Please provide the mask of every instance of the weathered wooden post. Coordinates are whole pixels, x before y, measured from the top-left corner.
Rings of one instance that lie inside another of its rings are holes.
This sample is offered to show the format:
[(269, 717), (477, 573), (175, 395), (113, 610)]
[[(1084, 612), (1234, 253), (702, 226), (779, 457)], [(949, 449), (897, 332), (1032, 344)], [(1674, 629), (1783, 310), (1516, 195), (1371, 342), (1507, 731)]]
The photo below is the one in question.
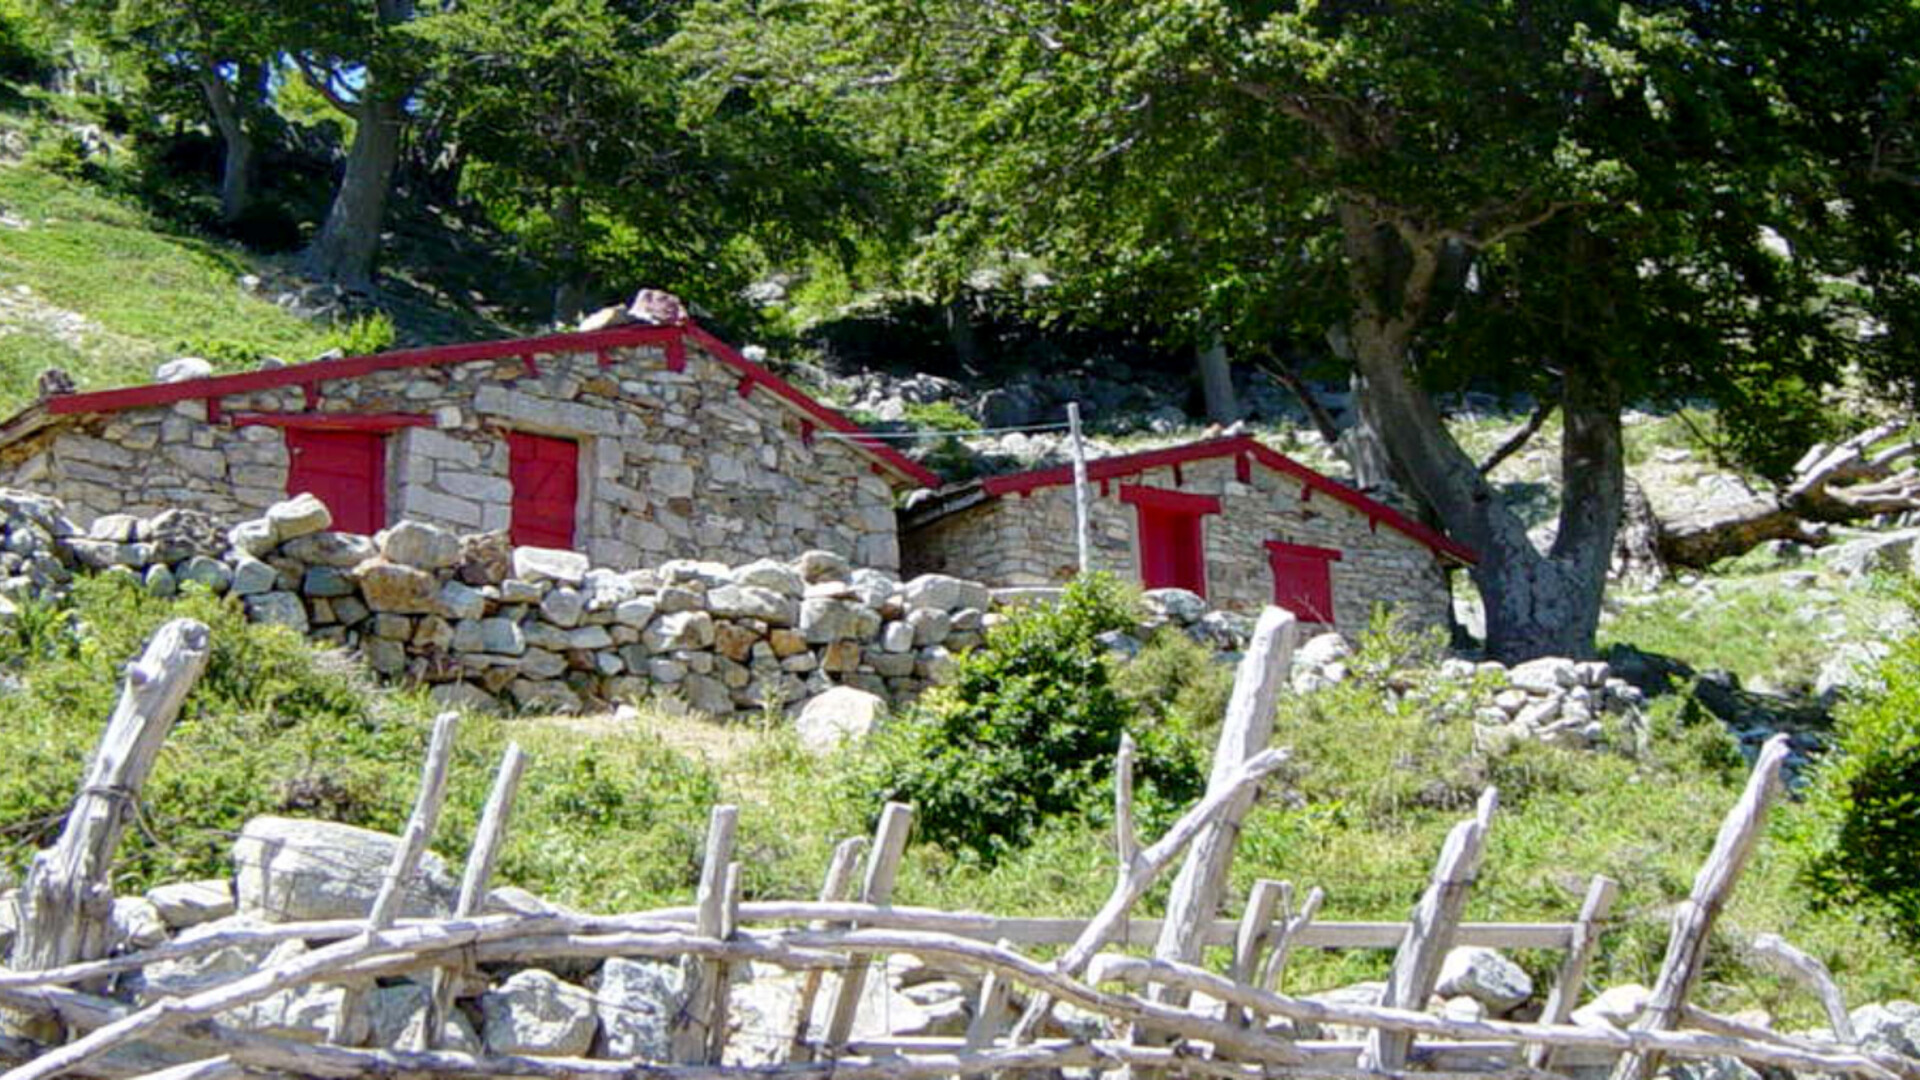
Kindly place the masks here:
[(112, 905), (110, 869), (117, 842), (188, 692), (204, 671), (209, 657), (209, 630), (202, 622), (178, 618), (162, 626), (139, 659), (128, 664), (122, 694), (88, 766), (62, 832), (54, 846), (35, 855), (18, 898), (18, 930), (9, 966), (18, 971), (42, 970), (104, 955)]
[[(1264, 751), (1271, 739), (1279, 694), (1289, 678), (1297, 624), (1294, 614), (1272, 605), (1262, 612), (1238, 670), (1213, 760), (1209, 792), (1228, 784), (1247, 761)], [(1195, 839), (1175, 880), (1154, 956), (1189, 964), (1200, 958), (1205, 928), (1219, 908), (1244, 815), (1253, 803), (1254, 793), (1250, 788), (1230, 805)], [(1186, 994), (1170, 989), (1160, 996), (1163, 1001), (1184, 1002)]]
[[(1742, 795), (1723, 822), (1710, 855), (1698, 873), (1689, 897), (1675, 909), (1668, 949), (1648, 1004), (1631, 1030), (1642, 1032), (1660, 1032), (1673, 1030), (1684, 1013), (1685, 999), (1698, 977), (1712, 928), (1755, 847), (1769, 806), (1782, 788), (1781, 776), (1790, 748), (1789, 737), (1783, 734), (1771, 737), (1763, 746)], [(1611, 1080), (1644, 1080), (1658, 1068), (1658, 1054), (1626, 1053), (1616, 1063)]]

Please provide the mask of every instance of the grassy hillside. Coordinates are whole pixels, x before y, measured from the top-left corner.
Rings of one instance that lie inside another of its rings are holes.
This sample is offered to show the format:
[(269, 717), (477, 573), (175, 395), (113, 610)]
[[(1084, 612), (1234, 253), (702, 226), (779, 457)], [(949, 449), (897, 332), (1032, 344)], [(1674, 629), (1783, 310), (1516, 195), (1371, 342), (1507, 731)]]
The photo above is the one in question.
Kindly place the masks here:
[[(1657, 707), (1648, 745), (1584, 753), (1528, 744), (1493, 755), (1474, 748), (1470, 718), (1476, 691), (1425, 676), (1435, 654), (1422, 644), (1382, 637), (1356, 659), (1350, 683), (1284, 704), (1274, 742), (1295, 749), (1294, 770), (1249, 818), (1233, 875), (1234, 907), (1257, 876), (1327, 889), (1326, 919), (1403, 919), (1423, 886), (1445, 833), (1487, 783), (1503, 793), (1484, 869), (1469, 906), (1470, 919), (1568, 919), (1592, 873), (1612, 874), (1623, 887), (1594, 986), (1650, 979), (1659, 962), (1670, 906), (1684, 894), (1743, 778), (1744, 765), (1717, 724), (1685, 721), (1674, 700)], [(115, 672), (162, 620), (183, 612), (212, 622), (216, 654), (159, 763), (139, 829), (127, 838), (119, 886), (225, 872), (230, 835), (252, 813), (290, 812), (397, 830), (424, 742), (430, 708), (418, 694), (371, 690), (343, 661), (278, 629), (246, 625), (230, 604), (203, 596), (160, 602), (113, 578), (83, 583), (70, 610), (32, 607), (0, 637), (0, 663), (24, 685), (0, 698), (0, 878), (21, 871), (32, 850), (49, 839), (113, 698)], [(811, 897), (836, 839), (867, 831), (877, 807), (869, 749), (822, 764), (800, 750), (785, 727), (721, 727), (646, 711), (639, 722), (468, 718), (437, 849), (458, 859), (505, 741), (522, 741), (533, 761), (501, 870), (504, 879), (573, 905), (607, 910), (690, 900), (708, 808), (719, 799), (742, 804), (740, 852), (749, 897)], [(1764, 1007), (1796, 1024), (1815, 1021), (1814, 1006), (1748, 962), (1742, 944), (1760, 931), (1781, 931), (1831, 964), (1857, 1002), (1901, 995), (1920, 982), (1920, 963), (1883, 930), (1844, 910), (1818, 909), (1798, 881), (1797, 807), (1784, 807), (1722, 924), (1700, 1001), (1713, 1008)], [(920, 842), (905, 860), (897, 900), (1015, 914), (1088, 915), (1112, 883), (1109, 830), (1099, 811), (1055, 818), (1031, 845), (991, 864)], [(1131, 725), (1178, 724), (1207, 739), (1199, 720), (1150, 701), (1218, 701), (1217, 691), (1193, 693), (1193, 654), (1162, 644), (1127, 691), (1139, 710)], [(1289, 970), (1293, 988), (1325, 988), (1382, 973), (1386, 952), (1303, 954)], [(1520, 956), (1538, 977), (1550, 972), (1551, 956)]]

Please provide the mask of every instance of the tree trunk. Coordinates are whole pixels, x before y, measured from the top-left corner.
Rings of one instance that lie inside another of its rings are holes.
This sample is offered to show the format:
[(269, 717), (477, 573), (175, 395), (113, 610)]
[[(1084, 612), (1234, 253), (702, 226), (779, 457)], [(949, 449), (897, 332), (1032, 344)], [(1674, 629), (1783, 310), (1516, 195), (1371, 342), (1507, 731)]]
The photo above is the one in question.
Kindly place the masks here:
[(1230, 424), (1242, 418), (1232, 383), (1231, 365), (1225, 343), (1216, 331), (1205, 346), (1197, 349), (1196, 356), (1208, 422), (1222, 424)]
[(1399, 473), (1424, 503), (1434, 509), (1450, 535), (1476, 551), (1480, 559), (1470, 573), (1486, 608), (1487, 654), (1506, 663), (1547, 655), (1585, 656), (1592, 652), (1607, 564), (1619, 518), (1624, 476), (1617, 387), (1588, 369), (1569, 373), (1563, 392), (1563, 464), (1567, 484), (1559, 532), (1551, 551), (1543, 554), (1533, 543), (1525, 527), (1449, 433), (1437, 408), (1413, 377), (1409, 359), (1414, 333), (1426, 314), (1444, 243), (1436, 238), (1412, 244), (1355, 205), (1341, 208), (1348, 266), (1359, 303), (1350, 331), (1354, 362), (1361, 377), (1357, 402), (1364, 423), (1379, 436)]
[(304, 268), (311, 275), (361, 289), (371, 284), (386, 204), (399, 152), (405, 116), (402, 95), (382, 92), (368, 84), (356, 113), (356, 129), (341, 182), (322, 228), (304, 256)]
[(240, 219), (251, 202), (255, 147), (241, 108), (231, 89), (212, 62), (204, 62), (197, 75), (224, 147), (221, 187), (221, 221), (230, 224)]

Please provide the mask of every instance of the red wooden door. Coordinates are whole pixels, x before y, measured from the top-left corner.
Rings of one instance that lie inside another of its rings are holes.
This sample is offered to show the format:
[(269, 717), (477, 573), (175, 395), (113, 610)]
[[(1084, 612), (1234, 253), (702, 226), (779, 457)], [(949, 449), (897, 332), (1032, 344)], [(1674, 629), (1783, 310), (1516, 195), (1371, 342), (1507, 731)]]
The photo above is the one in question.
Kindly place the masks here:
[(507, 436), (510, 454), (509, 477), (513, 492), (509, 537), (515, 545), (567, 549), (573, 548), (579, 482), (578, 443), (568, 440), (512, 431)]
[(1341, 553), (1335, 549), (1270, 541), (1266, 544), (1274, 582), (1274, 604), (1294, 613), (1302, 623), (1333, 624), (1334, 606), (1330, 572), (1331, 562), (1341, 560)]
[(287, 429), (284, 434), (289, 456), (287, 494), (311, 493), (320, 499), (332, 513), (334, 531), (371, 535), (385, 526), (385, 438), (379, 433)]
[(1138, 513), (1137, 532), (1142, 582), (1146, 588), (1181, 588), (1205, 596), (1205, 555), (1201, 518), (1220, 511), (1218, 498), (1128, 485), (1121, 490), (1121, 501), (1134, 505)]

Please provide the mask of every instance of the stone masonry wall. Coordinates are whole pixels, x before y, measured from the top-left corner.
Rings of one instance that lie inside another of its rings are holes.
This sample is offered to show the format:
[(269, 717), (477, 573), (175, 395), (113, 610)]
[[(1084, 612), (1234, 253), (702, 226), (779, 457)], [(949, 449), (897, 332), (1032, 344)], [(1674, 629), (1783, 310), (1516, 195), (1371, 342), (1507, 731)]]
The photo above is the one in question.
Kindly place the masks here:
[[(1172, 466), (1147, 470), (1123, 482), (1219, 498), (1222, 512), (1202, 518), (1209, 603), (1232, 610), (1250, 611), (1272, 602), (1273, 586), (1265, 542), (1270, 540), (1338, 549), (1343, 559), (1330, 564), (1336, 629), (1350, 636), (1365, 628), (1375, 604), (1387, 604), (1416, 626), (1444, 626), (1448, 617), (1448, 591), (1438, 560), (1426, 547), (1388, 527), (1371, 528), (1365, 515), (1321, 493), (1303, 501), (1301, 481), (1254, 464), (1248, 482), (1240, 482), (1232, 457), (1182, 463), (1177, 484)], [(1072, 487), (1064, 485), (998, 497), (913, 530), (905, 539), (907, 573), (939, 572), (980, 580), (995, 586), (1057, 585), (1070, 579), (1078, 565)], [(1112, 480), (1104, 496), (1095, 482), (1091, 526), (1094, 568), (1139, 581), (1137, 509), (1120, 501), (1121, 480)]]
[(506, 529), (512, 497), (504, 432), (518, 430), (578, 440), (581, 468), (575, 545), (597, 566), (626, 568), (691, 557), (736, 563), (762, 556), (792, 558), (810, 549), (833, 552), (861, 565), (894, 570), (900, 563), (891, 490), (866, 457), (839, 440), (803, 438), (802, 417), (764, 389), (740, 394), (740, 373), (688, 342), (685, 370), (671, 371), (659, 347), (609, 349), (605, 368), (593, 352), (539, 356), (534, 375), (518, 357), (386, 370), (319, 384), (316, 403), (298, 385), (222, 398), (222, 421), (209, 424), (206, 401), (187, 401), (79, 419), (41, 434), (0, 471), (0, 483), (56, 495), (82, 526), (109, 512), (148, 516), (174, 506), (204, 511), (223, 525), (236, 524), (287, 497), (288, 449), (278, 427), (234, 423), (235, 414), (404, 413), (431, 416), (434, 425), (402, 428), (387, 437), (387, 520), (415, 520), (465, 532)]

